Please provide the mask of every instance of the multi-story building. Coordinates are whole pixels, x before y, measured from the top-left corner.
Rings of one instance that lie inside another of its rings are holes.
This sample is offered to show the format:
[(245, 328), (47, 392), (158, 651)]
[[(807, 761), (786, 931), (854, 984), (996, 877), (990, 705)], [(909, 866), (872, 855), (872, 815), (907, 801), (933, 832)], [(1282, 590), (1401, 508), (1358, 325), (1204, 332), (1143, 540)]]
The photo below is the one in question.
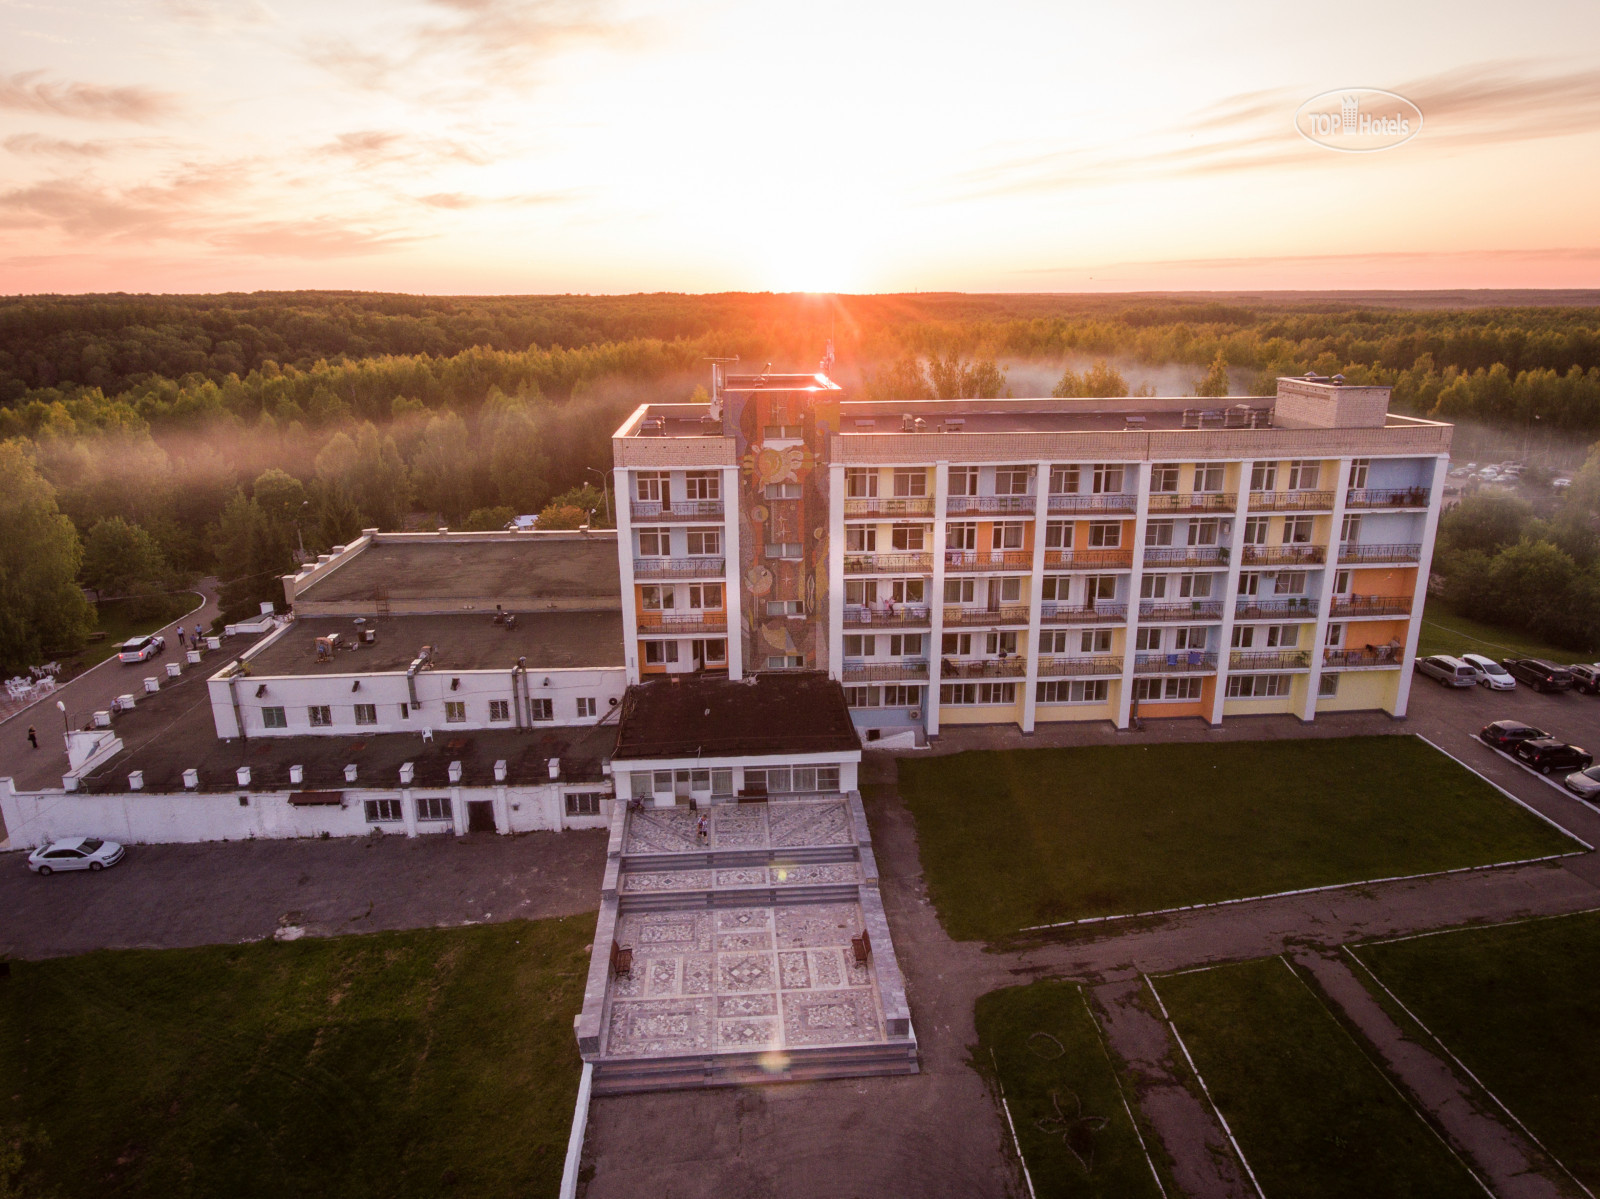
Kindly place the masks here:
[(654, 672), (822, 668), (843, 682), (865, 735), (966, 723), (1014, 723), (1027, 733), (1042, 721), (1198, 716), (1215, 724), (1232, 715), (1371, 709), (1404, 715), (1452, 431), (1446, 424), (1388, 413), (1388, 388), (1347, 385), (1340, 377), (1280, 378), (1275, 396), (1216, 401), (1180, 398), (850, 401), (822, 374), (717, 378), (711, 404), (644, 404), (614, 435), (625, 648), (630, 681)]

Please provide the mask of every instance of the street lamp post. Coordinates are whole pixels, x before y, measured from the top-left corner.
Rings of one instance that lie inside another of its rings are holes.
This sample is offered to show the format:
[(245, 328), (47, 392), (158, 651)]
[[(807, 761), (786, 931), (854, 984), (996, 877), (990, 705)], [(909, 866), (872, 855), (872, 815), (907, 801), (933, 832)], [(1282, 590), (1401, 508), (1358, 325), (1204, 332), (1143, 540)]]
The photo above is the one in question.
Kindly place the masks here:
[(67, 710), (64, 701), (58, 699), (55, 705), (62, 715), (64, 730), (64, 743), (70, 755), (70, 722), (67, 715)]
[(602, 478), (603, 489), (605, 498), (605, 507), (609, 517), (615, 522), (615, 514), (612, 509), (609, 492), (609, 474), (592, 467), (585, 467), (585, 470)]

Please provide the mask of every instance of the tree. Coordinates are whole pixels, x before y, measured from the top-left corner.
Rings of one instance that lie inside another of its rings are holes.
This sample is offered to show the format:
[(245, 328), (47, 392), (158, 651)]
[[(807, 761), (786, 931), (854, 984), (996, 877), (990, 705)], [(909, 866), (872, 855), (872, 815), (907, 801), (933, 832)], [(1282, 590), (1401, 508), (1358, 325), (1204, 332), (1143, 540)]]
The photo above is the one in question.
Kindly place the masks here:
[(480, 439), (488, 446), (489, 480), (497, 504), (513, 507), (518, 513), (537, 511), (548, 495), (549, 464), (542, 451), (542, 439), (533, 407), (523, 401), (502, 396), (492, 396), (480, 419)]
[(447, 522), (458, 520), (471, 508), (473, 497), (473, 471), (475, 460), (466, 424), (457, 413), (450, 412), (429, 419), (412, 462), (412, 474), (418, 501), (423, 507), (440, 512)]
[(474, 509), (467, 517), (462, 527), (465, 531), (492, 531), (505, 529), (518, 514), (509, 507), (501, 506)]
[[(590, 484), (585, 484), (579, 487), (573, 488), (553, 498), (547, 506), (546, 510), (559, 507), (573, 507), (584, 513), (593, 528), (614, 528), (614, 522), (608, 505), (609, 493)], [(541, 514), (541, 527), (548, 527)]]
[(1102, 359), (1097, 361), (1081, 375), (1068, 367), (1052, 392), (1052, 396), (1059, 398), (1082, 397), (1123, 397), (1130, 394), (1126, 380), (1120, 372)]
[(46, 653), (79, 648), (94, 622), (93, 613), (77, 582), (83, 552), (71, 521), (59, 511), (53, 489), (42, 477), (18, 442), (0, 442), (0, 556), (0, 670), (10, 675), (42, 660)]
[(1226, 360), (1222, 351), (1219, 349), (1205, 375), (1194, 381), (1193, 388), (1196, 397), (1226, 397), (1229, 393), (1229, 385)]
[(219, 571), (221, 578), (220, 605), (224, 619), (253, 614), (261, 601), (283, 602), (281, 577), (294, 571), (294, 561), (288, 537), (268, 519), (257, 502), (239, 489), (228, 502), (221, 517), (218, 538)]
[(567, 530), (576, 529), (588, 523), (589, 517), (587, 512), (573, 505), (552, 503), (544, 508), (539, 515), (538, 528), (542, 530)]
[(1456, 570), (1448, 561), (1450, 556), (1474, 550), (1490, 555), (1518, 542), (1532, 519), (1532, 508), (1526, 502), (1506, 494), (1494, 492), (1482, 492), (1467, 497), (1444, 515), (1440, 522), (1439, 537), (1449, 574)]
[(101, 519), (88, 531), (83, 544), (82, 575), (85, 585), (96, 592), (98, 598), (129, 596), (149, 597), (165, 587), (167, 570), (161, 551), (149, 533), (137, 524), (131, 524), (119, 516)]

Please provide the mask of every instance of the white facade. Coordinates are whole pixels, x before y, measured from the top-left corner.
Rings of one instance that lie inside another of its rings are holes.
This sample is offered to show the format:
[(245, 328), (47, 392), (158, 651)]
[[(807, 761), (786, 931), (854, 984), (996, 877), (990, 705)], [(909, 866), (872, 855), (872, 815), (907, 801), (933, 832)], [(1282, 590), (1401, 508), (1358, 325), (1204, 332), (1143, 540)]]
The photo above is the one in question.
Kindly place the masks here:
[[(811, 797), (821, 794), (846, 794), (857, 790), (860, 751), (806, 754), (743, 755), (722, 757), (633, 759), (613, 763), (613, 778), (617, 796), (670, 808), (681, 798), (692, 798), (698, 803), (734, 801), (741, 791), (748, 790), (756, 772), (771, 799)], [(784, 772), (782, 786), (766, 788), (773, 771)]]

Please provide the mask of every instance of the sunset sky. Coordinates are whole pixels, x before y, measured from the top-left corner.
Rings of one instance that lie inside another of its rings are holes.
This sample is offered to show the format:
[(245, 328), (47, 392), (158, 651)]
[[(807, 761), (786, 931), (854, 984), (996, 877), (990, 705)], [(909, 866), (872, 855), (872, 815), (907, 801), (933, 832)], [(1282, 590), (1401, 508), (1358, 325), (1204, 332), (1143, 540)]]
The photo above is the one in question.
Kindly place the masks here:
[[(1578, 0), (1196, 4), (940, 3), (646, 3), (639, 0), (0, 0), (0, 293), (345, 288), (440, 293), (821, 290), (828, 291), (1600, 287), (1600, 4)], [(1358, 86), (1396, 91), (1421, 107), (1424, 132), (1399, 148), (1366, 155), (1329, 152), (1295, 134), (1294, 110), (1317, 93)]]

